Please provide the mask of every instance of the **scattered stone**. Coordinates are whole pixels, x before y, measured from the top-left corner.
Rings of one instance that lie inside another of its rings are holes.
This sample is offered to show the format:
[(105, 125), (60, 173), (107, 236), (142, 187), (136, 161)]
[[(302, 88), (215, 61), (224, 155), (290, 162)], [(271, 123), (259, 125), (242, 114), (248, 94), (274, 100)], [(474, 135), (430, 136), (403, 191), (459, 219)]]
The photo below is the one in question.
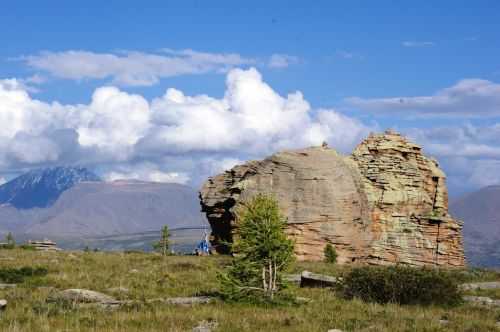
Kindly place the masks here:
[(116, 299), (112, 297), (102, 293), (90, 290), (82, 289), (66, 289), (68, 290), (59, 291), (55, 293), (50, 295), (48, 299), (49, 302), (54, 301), (62, 300), (71, 302), (76, 303), (119, 303)]
[(108, 292), (113, 293), (118, 293), (122, 294), (125, 293), (129, 293), (129, 289), (124, 287), (115, 287), (107, 289)]
[(205, 320), (200, 322), (199, 321), (198, 326), (197, 326), (191, 331), (195, 332), (211, 332), (218, 326), (218, 322), (214, 320)]
[(28, 245), (39, 251), (61, 251), (62, 249), (57, 247), (56, 243), (48, 239), (43, 239), (45, 240), (39, 240), (35, 241), (29, 240), (27, 244)]
[(166, 304), (175, 305), (187, 306), (201, 304), (206, 304), (210, 303), (214, 301), (214, 298), (205, 296), (201, 296), (199, 297), (182, 297), (164, 298), (162, 302)]
[(449, 323), (449, 321), (445, 319), (440, 319), (439, 322), (441, 325), (448, 325)]
[(3, 299), (0, 299), (0, 310), (2, 311), (6, 309), (7, 305), (8, 301), (7, 303), (7, 300)]
[(0, 289), (4, 289), (13, 288), (17, 287), (17, 284), (12, 284), (0, 283)]
[(139, 273), (139, 270), (135, 269), (133, 269), (129, 271), (129, 273), (134, 274)]
[(287, 219), (287, 234), (296, 241), (295, 254), (299, 260), (324, 260), (324, 247), (329, 243), (336, 248), (339, 264), (362, 263), (384, 265), (400, 263), (417, 266), (431, 265), (461, 267), (465, 264), (462, 239), (462, 224), (448, 214), (448, 195), (445, 182), (446, 177), (436, 161), (425, 156), (419, 146), (410, 142), (398, 133), (388, 131), (382, 134), (372, 134), (357, 146), (351, 156), (343, 156), (327, 146), (320, 146), (277, 153), (263, 160), (246, 162), (207, 180), (200, 191), (202, 209), (212, 227), (212, 242), (214, 249), (220, 252), (228, 252), (224, 242), (230, 242), (235, 225), (236, 211), (247, 200), (259, 193), (272, 194), (279, 199), (280, 208)]
[(485, 290), (496, 289), (500, 289), (500, 282), (481, 282), (479, 283), (468, 283), (460, 285), (461, 290)]
[(470, 303), (474, 304), (492, 306), (500, 306), (500, 300), (495, 300), (488, 297), (478, 296), (463, 296), (463, 300)]
[(342, 330), (338, 329), (330, 329), (326, 332), (344, 332)]
[(300, 287), (332, 287), (336, 286), (339, 282), (338, 278), (330, 276), (319, 274), (313, 273), (309, 271), (302, 271), (301, 276)]

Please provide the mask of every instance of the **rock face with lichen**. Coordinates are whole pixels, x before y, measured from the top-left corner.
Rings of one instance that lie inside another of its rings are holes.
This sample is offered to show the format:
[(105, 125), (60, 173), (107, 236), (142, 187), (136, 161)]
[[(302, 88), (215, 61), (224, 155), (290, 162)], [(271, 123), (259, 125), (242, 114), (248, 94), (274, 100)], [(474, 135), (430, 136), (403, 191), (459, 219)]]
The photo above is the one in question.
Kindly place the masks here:
[(211, 178), (203, 185), (200, 194), (202, 208), (212, 227), (212, 243), (219, 252), (227, 250), (223, 243), (232, 241), (232, 234), (237, 225), (236, 210), (256, 193), (267, 193), (276, 197), (287, 220), (287, 232), (295, 241), (295, 252), (299, 260), (322, 260), (324, 246), (330, 242), (337, 250), (339, 263), (396, 264), (454, 266), (459, 267), (465, 264), (462, 243), (462, 225), (448, 214), (448, 203), (445, 175), (439, 168), (437, 162), (424, 156), (420, 148), (397, 133), (388, 131), (383, 134), (371, 135), (356, 147), (351, 156), (344, 156), (325, 146), (277, 153), (261, 161), (251, 161)]

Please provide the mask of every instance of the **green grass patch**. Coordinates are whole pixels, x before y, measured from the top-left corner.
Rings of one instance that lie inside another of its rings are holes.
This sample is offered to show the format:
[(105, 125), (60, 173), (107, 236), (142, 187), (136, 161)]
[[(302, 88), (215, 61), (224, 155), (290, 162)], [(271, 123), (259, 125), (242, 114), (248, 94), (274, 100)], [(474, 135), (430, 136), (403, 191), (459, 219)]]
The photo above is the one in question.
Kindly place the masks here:
[(26, 266), (19, 268), (0, 268), (0, 281), (6, 283), (22, 283), (27, 278), (45, 276), (48, 272), (47, 268), (43, 267), (35, 267)]

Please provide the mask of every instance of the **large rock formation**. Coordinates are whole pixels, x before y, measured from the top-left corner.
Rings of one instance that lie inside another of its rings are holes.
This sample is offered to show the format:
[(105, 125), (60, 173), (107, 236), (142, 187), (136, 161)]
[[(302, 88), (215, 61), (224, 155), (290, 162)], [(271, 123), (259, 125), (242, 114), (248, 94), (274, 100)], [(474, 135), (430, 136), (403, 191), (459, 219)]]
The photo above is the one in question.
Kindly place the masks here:
[(204, 184), (200, 194), (202, 207), (212, 227), (212, 242), (219, 251), (223, 251), (222, 241), (232, 241), (232, 232), (237, 225), (235, 214), (238, 206), (257, 193), (269, 193), (276, 197), (288, 222), (287, 232), (296, 242), (296, 256), (302, 260), (323, 260), (323, 249), (328, 242), (334, 245), (338, 253), (340, 263), (359, 262), (373, 264), (394, 264), (460, 266), (465, 264), (462, 244), (461, 223), (451, 218), (448, 212), (448, 200), (444, 174), (439, 168), (437, 162), (424, 156), (419, 146), (409, 142), (399, 134), (387, 130), (385, 134), (371, 135), (356, 148), (351, 156), (343, 156), (326, 146), (308, 148), (301, 150), (281, 152), (261, 161), (251, 161), (211, 178)]

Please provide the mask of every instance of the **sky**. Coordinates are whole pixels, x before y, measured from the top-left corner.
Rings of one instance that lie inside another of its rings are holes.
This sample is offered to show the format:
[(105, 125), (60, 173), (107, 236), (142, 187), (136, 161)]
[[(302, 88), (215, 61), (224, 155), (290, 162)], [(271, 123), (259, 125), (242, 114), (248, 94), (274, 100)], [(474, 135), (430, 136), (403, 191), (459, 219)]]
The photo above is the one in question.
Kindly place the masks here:
[(320, 144), (324, 141), (346, 155), (370, 132), (394, 128), (423, 146), (425, 154), (436, 158), (446, 172), (451, 197), (486, 186), (500, 183), (500, 1), (315, 1), (313, 5), (305, 1), (88, 1), (82, 2), (17, 0), (0, 4), (0, 129), (0, 184), (30, 169), (60, 165), (87, 166), (109, 181), (122, 178), (183, 183), (197, 187), (208, 177), (250, 159), (259, 159), (280, 150)]

